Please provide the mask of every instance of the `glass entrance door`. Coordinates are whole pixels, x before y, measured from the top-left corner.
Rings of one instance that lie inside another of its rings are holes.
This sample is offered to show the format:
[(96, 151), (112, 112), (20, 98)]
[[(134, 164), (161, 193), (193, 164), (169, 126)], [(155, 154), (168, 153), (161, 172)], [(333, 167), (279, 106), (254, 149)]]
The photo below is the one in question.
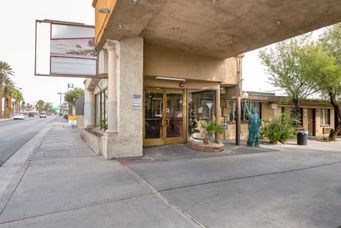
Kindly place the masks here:
[(184, 94), (184, 90), (156, 90), (146, 89), (144, 95), (145, 101), (144, 120), (145, 118), (144, 133), (144, 145), (158, 145), (167, 144), (184, 143), (185, 141), (186, 124), (185, 122), (186, 108)]
[(162, 145), (163, 143), (163, 107), (163, 92), (153, 91), (145, 91), (144, 96), (145, 101), (144, 109), (145, 107), (144, 114), (145, 112), (144, 119), (144, 138), (145, 144), (150, 145)]

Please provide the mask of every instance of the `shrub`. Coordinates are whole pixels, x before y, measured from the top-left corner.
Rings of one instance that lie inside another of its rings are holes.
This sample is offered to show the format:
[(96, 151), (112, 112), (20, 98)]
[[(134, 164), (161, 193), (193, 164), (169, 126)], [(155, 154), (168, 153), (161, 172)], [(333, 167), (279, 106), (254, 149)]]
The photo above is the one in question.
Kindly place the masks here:
[(295, 137), (296, 130), (294, 127), (295, 124), (297, 124), (297, 120), (290, 118), (286, 115), (284, 114), (283, 114), (275, 116), (272, 120), (266, 121), (264, 121), (264, 124), (261, 130), (261, 136), (268, 138), (271, 144), (277, 144), (278, 142), (285, 143), (290, 139), (296, 138)]
[(210, 135), (213, 138), (214, 135), (214, 141), (217, 143), (219, 143), (219, 138), (218, 140), (219, 134), (223, 133), (225, 129), (220, 125), (217, 122), (213, 121), (207, 123), (206, 121), (202, 121), (200, 124), (200, 127), (204, 130), (205, 134), (206, 142), (207, 144), (207, 138), (208, 140)]
[(101, 119), (99, 126), (100, 130), (106, 131), (108, 128), (108, 126), (107, 119), (103, 119), (102, 121)]

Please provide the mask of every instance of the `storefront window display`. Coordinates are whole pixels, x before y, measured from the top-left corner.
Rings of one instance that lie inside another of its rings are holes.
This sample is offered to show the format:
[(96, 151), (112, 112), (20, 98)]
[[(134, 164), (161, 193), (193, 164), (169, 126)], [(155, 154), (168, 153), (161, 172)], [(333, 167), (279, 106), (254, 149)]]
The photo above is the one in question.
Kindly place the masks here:
[(216, 91), (212, 90), (206, 90), (204, 91), (189, 91), (189, 112), (188, 110), (189, 116), (189, 133), (193, 133), (199, 121), (212, 121), (215, 119), (216, 115)]

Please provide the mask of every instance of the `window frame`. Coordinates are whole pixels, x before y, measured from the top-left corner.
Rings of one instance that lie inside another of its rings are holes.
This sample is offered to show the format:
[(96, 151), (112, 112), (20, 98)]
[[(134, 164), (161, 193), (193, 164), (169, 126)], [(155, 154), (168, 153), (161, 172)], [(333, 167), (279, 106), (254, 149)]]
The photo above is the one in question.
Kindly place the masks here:
[[(108, 88), (104, 88), (96, 93), (94, 96), (95, 100), (95, 119), (94, 124), (95, 122), (95, 127), (99, 128), (100, 126), (101, 121), (106, 118), (107, 118), (107, 94)], [(98, 103), (99, 101), (99, 105)], [(98, 109), (99, 107), (99, 111)]]
[[(320, 111), (320, 126), (323, 127), (330, 127), (331, 125), (331, 110), (328, 108), (321, 108)], [(328, 115), (328, 119), (327, 117)]]
[[(236, 123), (236, 111), (237, 113), (236, 106), (236, 99), (223, 99), (225, 100), (221, 100), (221, 104), (225, 104), (220, 106), (222, 107), (221, 112), (222, 112), (221, 115), (224, 120), (225, 120), (226, 117), (223, 114), (223, 108), (229, 108), (229, 113), (228, 111), (227, 116), (229, 120), (226, 120), (226, 123)], [(262, 101), (256, 100), (246, 100), (250, 109), (253, 107), (256, 107), (258, 112), (259, 118), (262, 119)], [(241, 121), (242, 123), (246, 123), (248, 121), (246, 115), (244, 115), (244, 109), (245, 99), (241, 100)]]

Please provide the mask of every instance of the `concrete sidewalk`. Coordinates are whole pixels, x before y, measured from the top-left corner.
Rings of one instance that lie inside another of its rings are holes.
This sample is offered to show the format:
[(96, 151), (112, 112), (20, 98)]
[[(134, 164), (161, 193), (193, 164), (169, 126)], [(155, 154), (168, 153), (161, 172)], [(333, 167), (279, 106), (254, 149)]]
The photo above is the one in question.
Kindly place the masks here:
[[(18, 153), (21, 166), (20, 170), (2, 195), (0, 202), (0, 228), (5, 227), (116, 227), (251, 227), (270, 228), (274, 227), (293, 228), (335, 228), (341, 226), (341, 154), (339, 142), (328, 144), (312, 143), (306, 147), (288, 145), (280, 147), (267, 146), (267, 150), (243, 155), (229, 156), (193, 157), (189, 151), (182, 155), (181, 147), (172, 147), (180, 150), (176, 155), (176, 159), (157, 159), (140, 162), (129, 162), (123, 165), (114, 160), (109, 161), (95, 155), (81, 140), (77, 129), (71, 129), (66, 122), (59, 119), (48, 129), (40, 133), (40, 143), (32, 143), (37, 146), (30, 155), (27, 149), (21, 158)], [(156, 156), (159, 152), (155, 148), (150, 152)], [(25, 157), (29, 159), (23, 163)]]
[(0, 227), (113, 227), (197, 227), (196, 223), (182, 213), (157, 194), (152, 188), (141, 180), (125, 166), (121, 166), (115, 161), (108, 161), (96, 156), (82, 141), (77, 129), (71, 129), (65, 122), (58, 120), (49, 130), (22, 173), (22, 177), (15, 177), (19, 181), (11, 193), (6, 192), (7, 199), (1, 199), (6, 202), (0, 213)]

